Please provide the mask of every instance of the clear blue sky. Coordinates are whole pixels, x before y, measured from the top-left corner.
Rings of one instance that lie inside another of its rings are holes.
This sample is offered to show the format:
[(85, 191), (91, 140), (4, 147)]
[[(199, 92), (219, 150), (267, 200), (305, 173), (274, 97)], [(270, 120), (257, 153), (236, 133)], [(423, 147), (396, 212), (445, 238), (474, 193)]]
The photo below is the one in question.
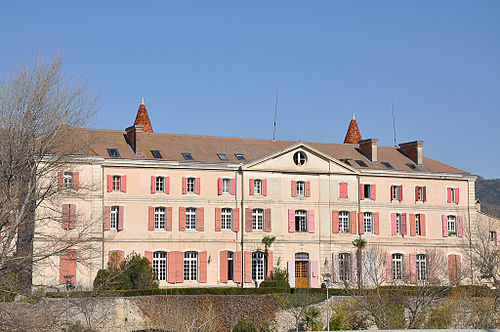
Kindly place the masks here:
[(0, 73), (5, 73), (38, 52), (49, 55), (61, 49), (69, 76), (89, 78), (91, 87), (100, 95), (97, 128), (123, 129), (131, 125), (143, 95), (155, 132), (271, 138), (275, 90), (279, 89), (278, 139), (342, 142), (351, 116), (355, 112), (363, 138), (379, 137), (379, 144), (392, 145), (391, 99), (395, 101), (398, 141), (424, 140), (424, 155), (488, 178), (500, 178), (500, 1), (371, 1), (231, 1), (10, 1), (3, 3), (0, 13)]

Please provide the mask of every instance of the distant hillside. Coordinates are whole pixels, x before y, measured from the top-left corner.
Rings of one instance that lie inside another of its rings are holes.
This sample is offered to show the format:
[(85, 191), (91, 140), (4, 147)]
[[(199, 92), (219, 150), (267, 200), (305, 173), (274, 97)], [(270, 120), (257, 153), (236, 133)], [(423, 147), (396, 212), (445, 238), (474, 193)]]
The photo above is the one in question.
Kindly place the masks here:
[(480, 200), (481, 205), (481, 209), (483, 212), (500, 218), (500, 179), (486, 179), (478, 177), (476, 184), (476, 198)]

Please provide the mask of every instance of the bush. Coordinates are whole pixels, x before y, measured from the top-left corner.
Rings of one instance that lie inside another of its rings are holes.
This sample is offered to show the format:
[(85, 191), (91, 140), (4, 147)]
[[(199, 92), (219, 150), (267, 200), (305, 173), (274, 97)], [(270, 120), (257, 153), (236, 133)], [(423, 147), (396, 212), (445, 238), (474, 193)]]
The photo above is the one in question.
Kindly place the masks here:
[(329, 322), (330, 330), (363, 330), (368, 328), (368, 324), (366, 324), (366, 318), (360, 313), (359, 309), (357, 309), (355, 301), (351, 298), (343, 301), (336, 305), (332, 306), (332, 313)]
[(10, 272), (0, 274), (0, 301), (5, 302), (9, 302), (13, 301), (16, 295), (19, 290), (19, 278), (14, 272)]
[(321, 323), (321, 313), (319, 309), (315, 307), (312, 306), (307, 309), (304, 313), (304, 325), (308, 331), (319, 331), (323, 329), (323, 325)]
[(252, 322), (247, 322), (244, 318), (240, 318), (240, 319), (234, 327), (233, 326), (232, 332), (257, 332), (257, 328), (255, 326)]
[(285, 289), (289, 289), (290, 288), (288, 282), (289, 281), (277, 280), (265, 280), (260, 283), (259, 287), (265, 287), (263, 288), (270, 287)]
[(271, 280), (278, 281), (283, 281), (287, 283), (288, 285), (288, 273), (287, 269), (283, 268), (275, 267), (271, 273), (270, 278)]

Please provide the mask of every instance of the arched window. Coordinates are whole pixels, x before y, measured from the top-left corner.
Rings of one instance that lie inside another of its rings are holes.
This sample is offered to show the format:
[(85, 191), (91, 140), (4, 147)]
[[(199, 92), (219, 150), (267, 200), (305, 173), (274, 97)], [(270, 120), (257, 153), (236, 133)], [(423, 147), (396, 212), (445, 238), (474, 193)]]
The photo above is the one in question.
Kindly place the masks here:
[(351, 273), (351, 254), (349, 253), (340, 253), (339, 256), (339, 279), (342, 281), (350, 281)]
[(393, 280), (402, 280), (403, 278), (403, 255), (398, 253), (392, 255), (392, 264)]
[(198, 253), (196, 252), (185, 252), (184, 255), (184, 280), (191, 281), (196, 281), (198, 276)]
[(421, 281), (429, 279), (428, 278), (427, 263), (427, 259), (426, 255), (422, 254), (416, 256), (417, 280)]
[(162, 281), (166, 281), (167, 279), (167, 253), (165, 252), (158, 251), (153, 253), (153, 269), (156, 275), (157, 280)]
[(253, 252), (252, 255), (252, 280), (259, 281), (264, 280), (264, 254), (261, 252)]

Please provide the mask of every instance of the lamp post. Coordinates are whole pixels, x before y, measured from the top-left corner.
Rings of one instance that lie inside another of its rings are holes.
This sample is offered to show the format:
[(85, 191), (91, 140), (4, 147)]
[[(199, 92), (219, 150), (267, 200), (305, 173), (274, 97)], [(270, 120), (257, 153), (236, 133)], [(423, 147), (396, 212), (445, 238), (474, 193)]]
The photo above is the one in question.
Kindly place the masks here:
[(66, 332), (70, 331), (69, 330), (68, 312), (69, 310), (69, 290), (73, 288), (74, 286), (71, 280), (75, 276), (73, 275), (64, 275), (65, 280), (66, 292)]

